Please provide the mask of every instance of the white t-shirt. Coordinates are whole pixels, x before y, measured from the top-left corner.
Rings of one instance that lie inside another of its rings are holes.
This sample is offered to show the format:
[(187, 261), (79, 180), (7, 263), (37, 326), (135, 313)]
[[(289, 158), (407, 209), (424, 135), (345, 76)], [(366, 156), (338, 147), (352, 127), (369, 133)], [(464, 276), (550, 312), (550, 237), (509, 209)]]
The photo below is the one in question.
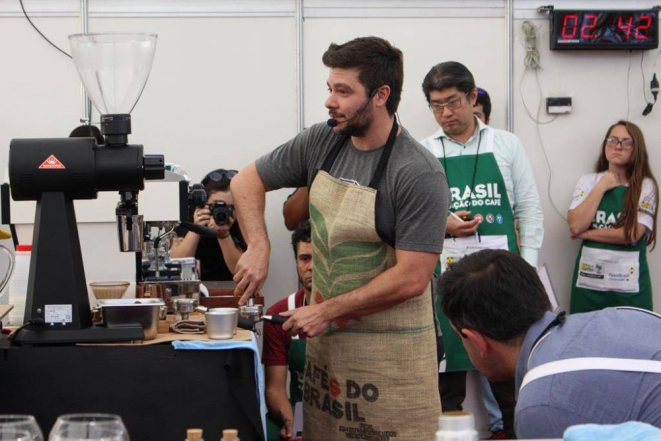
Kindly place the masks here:
[[(656, 208), (657, 198), (652, 180), (648, 178), (644, 178), (643, 184), (638, 206), (638, 222), (646, 227), (649, 233), (654, 229), (654, 225), (653, 216)], [(600, 179), (606, 172), (592, 173), (582, 176), (579, 180), (575, 188), (572, 201), (568, 210), (572, 210), (584, 201)]]

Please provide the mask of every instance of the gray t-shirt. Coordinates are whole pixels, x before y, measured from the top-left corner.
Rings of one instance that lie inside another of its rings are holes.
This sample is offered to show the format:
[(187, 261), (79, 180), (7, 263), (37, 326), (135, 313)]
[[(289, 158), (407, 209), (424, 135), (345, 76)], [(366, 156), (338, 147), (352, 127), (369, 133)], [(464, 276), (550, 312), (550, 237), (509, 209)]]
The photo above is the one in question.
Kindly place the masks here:
[[(440, 253), (442, 249), (449, 199), (449, 192), (446, 178), (438, 160), (413, 138), (403, 128), (396, 140), (384, 175), (377, 186), (376, 219), (376, 229), (383, 241), (396, 248), (402, 250)], [(336, 135), (324, 122), (312, 126), (291, 140), (256, 161), (257, 171), (264, 184), (270, 188), (311, 186), (312, 182), (328, 153), (342, 136)], [(368, 151), (362, 151), (355, 148), (349, 138), (329, 171), (333, 177), (357, 181), (362, 186), (369, 185), (383, 151), (383, 147)]]
[[(515, 431), (518, 438), (561, 438), (565, 429), (572, 425), (589, 423), (604, 424), (617, 424), (629, 421), (641, 421), (661, 428), (661, 374), (599, 370), (587, 370), (559, 374), (538, 379), (527, 384), (518, 395), (515, 416)], [(602, 311), (568, 316), (562, 325), (555, 327), (538, 345), (528, 363), (529, 355), (534, 342), (555, 316), (549, 312), (531, 327), (527, 333), (522, 345), (516, 368), (516, 387), (518, 391), (526, 373), (533, 368), (556, 360), (585, 357), (600, 357), (651, 360), (661, 360), (661, 319), (641, 310), (608, 308)]]

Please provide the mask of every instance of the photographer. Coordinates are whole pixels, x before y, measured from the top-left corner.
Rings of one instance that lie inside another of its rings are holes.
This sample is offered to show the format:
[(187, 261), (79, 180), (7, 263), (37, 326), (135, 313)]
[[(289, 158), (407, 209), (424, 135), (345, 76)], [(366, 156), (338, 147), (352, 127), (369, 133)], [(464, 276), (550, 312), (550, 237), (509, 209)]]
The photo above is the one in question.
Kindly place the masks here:
[(200, 261), (200, 276), (202, 281), (215, 280), (232, 280), (236, 263), (245, 250), (246, 246), (234, 213), (234, 204), (232, 196), (229, 190), (230, 181), (238, 173), (234, 170), (219, 169), (208, 173), (201, 183), (204, 187), (207, 194), (207, 201), (204, 207), (196, 208), (191, 221), (197, 225), (206, 226), (215, 230), (217, 234), (217, 239), (204, 238), (193, 232), (186, 233), (184, 237), (175, 241), (171, 254), (171, 258), (194, 257)]

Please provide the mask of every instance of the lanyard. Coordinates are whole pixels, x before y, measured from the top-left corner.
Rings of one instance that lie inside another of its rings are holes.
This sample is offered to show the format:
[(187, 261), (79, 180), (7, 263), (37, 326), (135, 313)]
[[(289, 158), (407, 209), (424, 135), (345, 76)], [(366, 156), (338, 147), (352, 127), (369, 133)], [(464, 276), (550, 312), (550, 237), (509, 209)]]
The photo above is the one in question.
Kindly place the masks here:
[[(469, 211), (472, 207), (473, 193), (477, 171), (478, 162), (482, 136), (482, 132), (480, 129), (479, 133), (477, 150), (475, 156), (474, 166), (473, 171), (473, 175), (471, 181), (471, 186), (470, 191), (471, 191), (469, 203)], [(449, 175), (449, 171), (447, 167), (447, 159), (445, 146), (444, 142), (443, 137), (439, 137), (442, 144), (443, 152), (443, 163), (448, 183), (450, 182)]]
[(552, 322), (550, 322), (548, 326), (543, 330), (535, 340), (532, 346), (529, 356), (532, 355), (538, 344), (553, 328), (565, 322), (566, 316), (566, 311), (561, 311)]

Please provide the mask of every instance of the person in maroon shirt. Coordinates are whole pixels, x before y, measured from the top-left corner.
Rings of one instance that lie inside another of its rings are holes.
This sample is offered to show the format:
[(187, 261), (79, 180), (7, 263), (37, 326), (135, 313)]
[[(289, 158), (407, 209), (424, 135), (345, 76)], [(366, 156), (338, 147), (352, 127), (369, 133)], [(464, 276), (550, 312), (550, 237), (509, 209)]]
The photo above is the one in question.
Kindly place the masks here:
[[(264, 333), (262, 361), (265, 367), (266, 381), (266, 402), (269, 413), (269, 418), (267, 426), (267, 440), (285, 439), (290, 440), (301, 439), (298, 434), (293, 434), (294, 405), (302, 400), (302, 389), (305, 360), (305, 340), (284, 331), (282, 327), (264, 321)], [(297, 292), (282, 299), (268, 309), (267, 314), (271, 315), (301, 307), (309, 303), (312, 285), (312, 250), (309, 220), (299, 224), (292, 234), (292, 244), (296, 259), (296, 266), (301, 289)], [(286, 384), (288, 370), (291, 375), (289, 399), (287, 395)]]

